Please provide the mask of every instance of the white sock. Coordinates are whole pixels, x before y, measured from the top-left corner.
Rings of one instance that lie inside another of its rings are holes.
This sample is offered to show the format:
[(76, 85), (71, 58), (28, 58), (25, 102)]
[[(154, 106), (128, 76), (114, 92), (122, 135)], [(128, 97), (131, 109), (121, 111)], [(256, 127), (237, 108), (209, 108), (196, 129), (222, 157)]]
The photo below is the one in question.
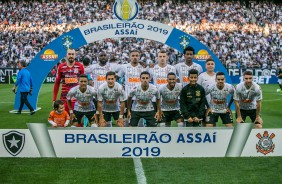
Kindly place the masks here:
[(178, 125), (176, 126), (180, 127), (184, 127), (184, 123), (182, 122), (180, 122), (176, 124)]
[(159, 123), (159, 126), (162, 127), (166, 127), (166, 123)]
[(106, 127), (112, 127), (112, 121), (108, 121), (110, 122), (107, 122)]

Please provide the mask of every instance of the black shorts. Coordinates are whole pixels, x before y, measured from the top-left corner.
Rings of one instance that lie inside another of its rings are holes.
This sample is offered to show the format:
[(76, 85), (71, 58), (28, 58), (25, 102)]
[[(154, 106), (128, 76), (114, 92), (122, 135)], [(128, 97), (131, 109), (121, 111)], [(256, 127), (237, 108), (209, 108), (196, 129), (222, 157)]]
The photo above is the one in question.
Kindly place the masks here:
[(103, 111), (104, 118), (106, 122), (107, 122), (111, 121), (111, 117), (115, 118), (114, 119), (114, 120), (118, 120), (119, 116), (120, 111), (119, 113), (119, 111), (113, 112), (107, 112)]
[(74, 122), (78, 122), (80, 125), (81, 121), (81, 120), (83, 117), (85, 115), (89, 121), (89, 122), (93, 122), (94, 121), (93, 117), (96, 112), (97, 111), (93, 111), (83, 112), (74, 110), (73, 113), (74, 113), (76, 117), (77, 118), (72, 121)]
[(138, 123), (141, 118), (144, 118), (146, 121), (146, 126), (149, 127), (156, 127), (156, 119), (154, 117), (156, 112), (154, 111), (139, 112), (135, 111), (131, 111), (131, 113), (130, 126), (134, 126), (134, 127), (138, 126)]
[[(241, 116), (242, 118), (245, 123), (246, 118), (249, 116), (252, 122), (255, 122), (256, 116), (256, 109), (247, 110), (241, 109), (240, 108)], [(237, 119), (237, 114), (236, 117)]]
[(224, 124), (228, 124), (233, 123), (233, 121), (232, 114), (231, 114), (228, 112), (224, 113), (209, 113), (210, 121), (209, 120), (208, 124), (216, 124), (218, 122), (218, 118), (220, 117), (223, 123)]
[(183, 117), (181, 115), (179, 110), (175, 110), (171, 111), (163, 111), (164, 117), (163, 116), (161, 122), (170, 122), (174, 120), (177, 121), (179, 119), (183, 119)]

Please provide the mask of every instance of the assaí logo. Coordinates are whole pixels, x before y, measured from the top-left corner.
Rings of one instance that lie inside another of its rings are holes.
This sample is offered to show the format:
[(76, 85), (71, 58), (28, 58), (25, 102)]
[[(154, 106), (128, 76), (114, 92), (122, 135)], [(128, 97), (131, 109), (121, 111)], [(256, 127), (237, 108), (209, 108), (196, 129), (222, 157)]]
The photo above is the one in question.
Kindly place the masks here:
[(126, 21), (130, 21), (134, 19), (137, 16), (139, 8), (138, 7), (138, 2), (137, 4), (136, 0), (116, 0), (113, 6), (113, 10), (115, 15), (119, 20)]

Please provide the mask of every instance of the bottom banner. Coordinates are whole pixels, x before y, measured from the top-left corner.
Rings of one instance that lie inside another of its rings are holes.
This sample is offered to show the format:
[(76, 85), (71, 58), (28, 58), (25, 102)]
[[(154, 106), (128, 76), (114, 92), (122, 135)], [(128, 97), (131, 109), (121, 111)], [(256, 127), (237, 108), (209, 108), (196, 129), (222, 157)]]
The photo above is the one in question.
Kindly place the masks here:
[(176, 127), (170, 128), (161, 127), (151, 128), (91, 128), (47, 128), (45, 123), (28, 123), (29, 129), (15, 129), (17, 130), (3, 129), (0, 130), (1, 137), (0, 146), (0, 157), (76, 157), (89, 158), (134, 157), (222, 157), (259, 156), (282, 156), (281, 143), (281, 138), (282, 129), (252, 129), (252, 125), (247, 123), (239, 124), (234, 128), (194, 128), (186, 127), (180, 128)]

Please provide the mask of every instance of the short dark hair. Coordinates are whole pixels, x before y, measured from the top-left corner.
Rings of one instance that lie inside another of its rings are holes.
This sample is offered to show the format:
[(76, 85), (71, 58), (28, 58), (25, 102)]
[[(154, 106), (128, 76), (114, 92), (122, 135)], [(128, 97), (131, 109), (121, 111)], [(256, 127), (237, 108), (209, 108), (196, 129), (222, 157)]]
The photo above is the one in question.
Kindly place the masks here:
[(110, 71), (106, 73), (106, 78), (111, 75), (112, 75), (116, 76), (116, 73), (114, 71)]
[(18, 63), (23, 67), (26, 67), (27, 65), (26, 61), (22, 60), (21, 59)]
[(169, 75), (174, 75), (175, 76), (177, 75), (173, 72), (169, 72), (167, 75), (167, 79)]
[(248, 71), (250, 70), (246, 71), (243, 73), (243, 76), (247, 75), (251, 75), (252, 76), (253, 75), (252, 71)]
[(189, 46), (185, 48), (183, 52), (183, 54), (186, 54), (186, 51), (192, 51), (194, 55), (195, 53), (195, 51), (193, 47)]
[(130, 54), (134, 52), (138, 52), (140, 55), (140, 51), (136, 49), (134, 49), (130, 51)]
[(163, 49), (158, 52), (159, 53), (163, 53), (167, 54), (166, 50)]
[(55, 110), (59, 108), (59, 105), (64, 105), (64, 102), (61, 100), (56, 100), (53, 105), (53, 107)]
[(81, 78), (87, 78), (88, 81), (88, 76), (85, 74), (80, 74), (79, 76), (79, 80)]
[(149, 78), (151, 76), (149, 72), (148, 71), (144, 71), (140, 73), (140, 79), (141, 77), (141, 76), (145, 74), (149, 75)]
[(83, 60), (84, 61), (82, 61), (84, 66), (88, 66), (90, 63), (90, 58), (86, 56), (85, 56)]
[(190, 76), (192, 74), (197, 74), (198, 77), (198, 71), (196, 69), (192, 69), (188, 72), (188, 76)]
[(225, 75), (223, 72), (220, 71), (216, 73), (216, 77), (220, 75), (226, 76)]
[(208, 58), (206, 61), (206, 63), (210, 61), (215, 62), (212, 58)]

